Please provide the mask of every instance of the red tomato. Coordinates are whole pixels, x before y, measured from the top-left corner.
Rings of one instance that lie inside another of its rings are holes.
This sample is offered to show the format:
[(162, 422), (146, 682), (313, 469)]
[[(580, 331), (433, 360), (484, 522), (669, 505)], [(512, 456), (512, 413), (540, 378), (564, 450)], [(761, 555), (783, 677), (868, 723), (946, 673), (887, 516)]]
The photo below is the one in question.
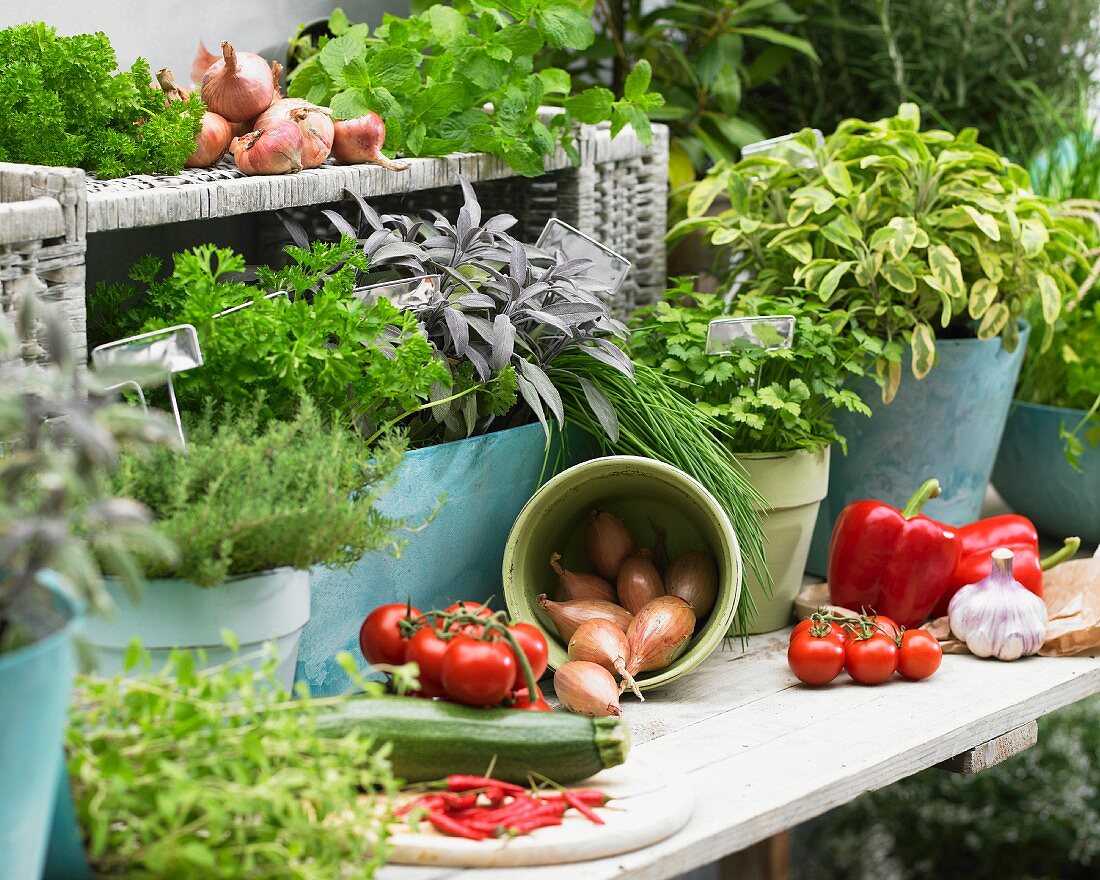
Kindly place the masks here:
[(452, 614), (459, 611), (465, 611), (476, 616), (485, 618), (492, 617), (493, 611), (483, 603), (466, 600), (453, 603), (444, 610), (444, 614)]
[[(534, 679), (538, 680), (546, 670), (548, 662), (548, 644), (546, 638), (538, 628), (531, 624), (522, 622), (508, 626), (509, 631), (523, 652), (530, 666)], [(516, 677), (513, 687), (517, 690), (526, 688), (527, 684), (523, 672), (521, 664), (516, 662)]]
[(824, 685), (834, 680), (844, 666), (845, 650), (843, 645), (834, 635), (816, 636), (804, 630), (791, 640), (787, 653), (788, 663), (793, 673), (803, 682), (812, 685)]
[(517, 690), (514, 695), (515, 701), (512, 708), (523, 711), (551, 711), (551, 708), (544, 698), (540, 690), (536, 687), (537, 699), (532, 703), (526, 688)]
[(905, 678), (915, 681), (929, 677), (937, 671), (942, 662), (942, 650), (938, 640), (928, 630), (907, 630), (903, 635), (899, 654), (898, 671)]
[(409, 640), (404, 662), (416, 662), (419, 668), (420, 695), (434, 697), (441, 696), (445, 693), (441, 679), (443, 659), (451, 641), (442, 639), (434, 628), (424, 626)]
[(361, 650), (367, 662), (373, 665), (400, 665), (405, 662), (405, 654), (408, 640), (402, 637), (398, 622), (410, 615), (413, 619), (421, 616), (421, 612), (402, 603), (381, 605), (368, 615), (361, 626), (359, 637)]
[(443, 660), (441, 677), (443, 686), (448, 696), (457, 702), (473, 706), (491, 706), (500, 703), (512, 689), (517, 663), (510, 647), (505, 643), (494, 641), (480, 641), (460, 636), (452, 640)]
[[(841, 624), (834, 622), (829, 622), (830, 636), (838, 639), (843, 644), (847, 638), (847, 633)], [(791, 642), (799, 634), (810, 630), (813, 626), (813, 622), (808, 618), (798, 623), (793, 630), (790, 637)]]
[(900, 636), (902, 632), (902, 628), (891, 618), (884, 615), (871, 615), (872, 624), (887, 636), (896, 641), (896, 637)]
[(857, 635), (846, 642), (844, 650), (845, 656), (844, 667), (850, 676), (858, 682), (870, 685), (879, 684), (888, 680), (896, 672), (898, 661), (898, 648), (890, 637), (880, 632), (876, 632), (867, 638), (862, 638)]

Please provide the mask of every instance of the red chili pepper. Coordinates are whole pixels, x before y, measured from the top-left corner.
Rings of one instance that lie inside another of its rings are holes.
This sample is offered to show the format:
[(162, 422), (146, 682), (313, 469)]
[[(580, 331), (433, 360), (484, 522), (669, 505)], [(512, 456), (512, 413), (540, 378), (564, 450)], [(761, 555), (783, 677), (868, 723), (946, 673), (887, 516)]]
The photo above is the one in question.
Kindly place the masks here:
[(479, 797), (478, 792), (462, 793), (443, 792), (436, 796), (442, 800), (442, 805), (446, 807), (447, 811), (459, 810), (471, 808), (476, 806)]
[[(573, 789), (568, 792), (590, 806), (602, 806), (609, 802), (611, 798), (602, 791), (594, 789)], [(540, 797), (548, 801), (559, 801), (563, 799), (563, 792), (556, 791), (540, 793)]]
[(485, 832), (470, 827), (441, 812), (431, 811), (427, 818), (434, 828), (445, 835), (475, 840), (485, 840), (489, 835)]
[(527, 819), (513, 826), (508, 827), (509, 834), (518, 835), (526, 834), (543, 827), (557, 826), (562, 824), (562, 819), (559, 817), (544, 815)]
[(575, 796), (573, 792), (569, 791), (564, 791), (563, 796), (566, 803), (574, 808), (594, 824), (603, 825), (606, 823), (580, 798)]
[(504, 790), (498, 786), (494, 786), (484, 790), (483, 795), (490, 806), (497, 806), (503, 804), (505, 796)]
[(446, 782), (447, 788), (452, 792), (462, 792), (494, 788), (498, 788), (509, 794), (518, 794), (525, 793), (526, 789), (522, 786), (481, 776), (461, 775), (456, 774), (447, 777)]
[(946, 590), (940, 598), (935, 609), (935, 616), (946, 615), (950, 600), (961, 587), (981, 581), (990, 574), (992, 567), (992, 551), (1000, 547), (1006, 547), (1014, 552), (1013, 573), (1014, 578), (1032, 592), (1041, 597), (1043, 592), (1043, 572), (1072, 557), (1080, 547), (1080, 538), (1066, 538), (1062, 548), (1044, 559), (1039, 556), (1039, 536), (1033, 523), (1024, 516), (1007, 514), (980, 520), (957, 530), (960, 546), (960, 557)]
[(924, 622), (946, 589), (959, 559), (960, 548), (955, 532), (948, 527), (918, 513), (924, 503), (940, 493), (939, 482), (933, 479), (925, 482), (901, 511), (881, 502), (868, 500), (857, 501), (845, 507), (835, 523), (830, 544), (827, 574), (832, 603), (855, 610), (871, 608), (907, 627), (917, 626)]
[(414, 810), (420, 808), (431, 810), (437, 810), (443, 807), (445, 802), (443, 798), (440, 794), (422, 795), (395, 811), (395, 816), (399, 818), (407, 816)]

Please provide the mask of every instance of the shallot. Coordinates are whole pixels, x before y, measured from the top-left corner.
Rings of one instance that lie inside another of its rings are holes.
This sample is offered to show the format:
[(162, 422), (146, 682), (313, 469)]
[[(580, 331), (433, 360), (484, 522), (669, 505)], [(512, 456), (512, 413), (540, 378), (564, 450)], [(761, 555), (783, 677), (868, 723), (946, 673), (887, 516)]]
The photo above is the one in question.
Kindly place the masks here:
[(665, 594), (660, 575), (650, 557), (650, 551), (644, 548), (627, 557), (620, 567), (617, 580), (617, 592), (619, 603), (629, 611), (634, 614), (654, 599)]
[(602, 600), (589, 599), (560, 602), (551, 601), (544, 593), (537, 596), (537, 603), (554, 625), (563, 641), (567, 642), (574, 634), (579, 626), (586, 621), (596, 618), (607, 620), (625, 632), (631, 621), (632, 614), (617, 604)]
[(590, 561), (600, 575), (612, 583), (616, 582), (620, 568), (627, 557), (634, 552), (637, 546), (634, 536), (624, 521), (615, 515), (606, 511), (593, 510), (586, 525), (585, 538), (586, 553)]
[(202, 98), (208, 109), (219, 114), (231, 122), (241, 122), (256, 118), (270, 106), (275, 96), (277, 87), (277, 69), (257, 54), (244, 52), (238, 54), (229, 42), (221, 43), (223, 57), (211, 65), (202, 77)]
[(303, 135), (302, 168), (317, 168), (330, 156), (334, 135), (334, 126), (329, 109), (319, 107), (303, 99), (293, 98), (278, 98), (255, 121), (254, 128), (259, 129), (276, 120), (287, 119), (298, 125)]
[(216, 55), (208, 51), (201, 39), (196, 54), (192, 64), (190, 76), (192, 83), (201, 83), (203, 76), (218, 59)]
[[(196, 149), (185, 162), (185, 168), (205, 168), (211, 166), (223, 157), (229, 149), (234, 134), (232, 125), (221, 116), (207, 109), (203, 114), (200, 131), (196, 136)], [(168, 101), (188, 99), (189, 92), (177, 84), (171, 71), (165, 68), (157, 72), (157, 81), (164, 92)]]
[(640, 672), (653, 671), (665, 668), (685, 651), (693, 632), (697, 618), (688, 603), (678, 597), (665, 595), (651, 601), (635, 615), (626, 632), (630, 651), (627, 663), (627, 671), (633, 676)]
[(713, 559), (708, 555), (699, 551), (691, 551), (676, 558), (666, 571), (665, 584), (667, 594), (677, 596), (689, 604), (699, 620), (705, 617), (711, 610), (716, 602), (718, 589), (718, 573)]
[(560, 564), (561, 555), (555, 552), (551, 557), (551, 566), (559, 578), (560, 589), (559, 594), (562, 600), (598, 599), (613, 603), (616, 599), (616, 593), (614, 588), (606, 581), (595, 575), (570, 571)]
[(626, 659), (629, 653), (629, 644), (624, 632), (608, 620), (592, 619), (580, 625), (570, 640), (568, 646), (568, 655), (571, 660), (583, 660), (596, 663), (623, 679), (623, 687), (630, 687), (638, 698), (645, 701), (634, 679), (626, 669)]
[(596, 663), (587, 661), (569, 661), (561, 666), (554, 674), (554, 690), (558, 698), (569, 711), (590, 717), (620, 716), (619, 687), (610, 672)]
[(301, 157), (303, 145), (303, 137), (297, 124), (288, 120), (276, 120), (267, 127), (233, 139), (230, 149), (240, 170), (248, 175), (265, 174), (284, 174), (298, 171), (302, 169)]
[(332, 154), (338, 161), (347, 164), (371, 163), (379, 165), (393, 171), (406, 171), (410, 166), (406, 163), (395, 163), (382, 154), (381, 150), (386, 138), (385, 124), (377, 113), (370, 112), (363, 116), (345, 120), (336, 120)]

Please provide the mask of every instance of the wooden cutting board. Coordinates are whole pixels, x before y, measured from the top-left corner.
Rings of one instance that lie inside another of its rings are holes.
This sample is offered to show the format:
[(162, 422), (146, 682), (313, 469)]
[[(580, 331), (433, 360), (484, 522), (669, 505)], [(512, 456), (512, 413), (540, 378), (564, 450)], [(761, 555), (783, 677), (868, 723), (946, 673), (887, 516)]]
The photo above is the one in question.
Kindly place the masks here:
[(606, 770), (577, 786), (599, 788), (614, 798), (607, 806), (595, 809), (606, 825), (595, 825), (572, 810), (567, 813), (562, 825), (539, 829), (529, 835), (510, 839), (468, 840), (440, 835), (423, 822), (417, 834), (404, 827), (395, 827), (391, 836), (389, 862), (393, 864), (459, 867), (510, 867), (561, 864), (606, 857), (642, 848), (671, 836), (686, 824), (692, 812), (694, 798), (686, 777), (658, 770), (638, 759), (631, 759), (622, 766)]

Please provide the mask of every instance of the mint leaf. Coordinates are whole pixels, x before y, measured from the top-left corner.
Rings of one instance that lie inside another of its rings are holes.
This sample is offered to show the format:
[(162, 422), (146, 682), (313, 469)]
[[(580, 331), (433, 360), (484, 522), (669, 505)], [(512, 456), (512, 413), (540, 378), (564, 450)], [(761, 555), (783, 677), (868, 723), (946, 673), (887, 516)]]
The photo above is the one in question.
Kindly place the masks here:
[(346, 14), (341, 8), (338, 7), (331, 12), (328, 22), (328, 28), (334, 35), (338, 37), (346, 33), (350, 25), (350, 22)]
[(467, 105), (465, 88), (460, 82), (446, 82), (430, 85), (414, 98), (412, 104), (412, 112), (414, 116), (423, 121), (435, 121), (458, 111)]
[(559, 68), (547, 68), (537, 72), (542, 82), (544, 93), (548, 95), (569, 95), (571, 88), (571, 77), (568, 72)]
[(572, 4), (565, 5), (556, 4), (547, 7), (536, 14), (536, 24), (539, 32), (545, 40), (546, 44), (554, 48), (586, 49), (594, 42), (595, 34), (589, 18)]
[(651, 80), (652, 70), (649, 62), (643, 59), (636, 64), (626, 79), (624, 86), (624, 99), (631, 101), (637, 101), (646, 93)]
[(507, 48), (515, 55), (522, 56), (532, 56), (544, 46), (544, 40), (539, 31), (525, 24), (514, 24), (503, 29), (497, 34), (495, 39), (498, 44)]
[(362, 60), (366, 58), (367, 50), (365, 44), (360, 40), (347, 35), (330, 40), (318, 55), (320, 64), (336, 84), (343, 84), (343, 72), (348, 63), (356, 59)]
[(334, 118), (339, 119), (352, 119), (372, 111), (374, 107), (367, 102), (364, 92), (359, 89), (347, 89), (335, 94), (330, 103)]
[(610, 117), (614, 100), (614, 95), (610, 90), (600, 87), (594, 87), (567, 99), (564, 103), (566, 110), (580, 122), (588, 124), (596, 124), (606, 120)]
[(467, 19), (462, 13), (452, 7), (439, 5), (435, 5), (428, 9), (424, 16), (430, 22), (433, 35), (442, 43), (450, 43), (467, 33)]
[(374, 85), (394, 90), (414, 88), (419, 82), (417, 68), (420, 57), (414, 50), (400, 47), (386, 47), (373, 53), (367, 61), (367, 69)]

